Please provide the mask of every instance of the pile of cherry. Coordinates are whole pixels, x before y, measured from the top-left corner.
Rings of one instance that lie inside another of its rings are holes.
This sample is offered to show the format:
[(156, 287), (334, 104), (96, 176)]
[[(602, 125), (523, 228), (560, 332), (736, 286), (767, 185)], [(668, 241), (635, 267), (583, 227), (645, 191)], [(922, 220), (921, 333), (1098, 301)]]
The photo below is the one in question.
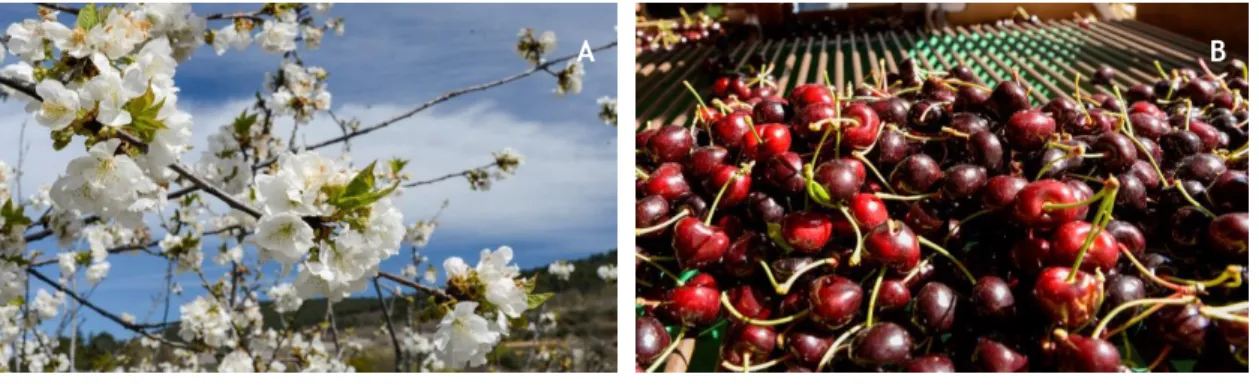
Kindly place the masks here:
[(636, 274), (638, 371), (656, 372), (673, 357), (705, 355), (678, 351), (680, 341), (722, 330), (717, 369), (727, 371), (988, 371), (1245, 371), (1248, 354), (1248, 107), (1245, 63), (1234, 61), (1223, 74), (1180, 68), (1153, 84), (1120, 89), (1112, 84), (1114, 70), (1103, 66), (1091, 78), (1097, 94), (1076, 93), (1036, 106), (1029, 102), (1027, 86), (1016, 79), (986, 87), (967, 66), (929, 72), (910, 61), (873, 76), (877, 84), (855, 88), (806, 83), (780, 95), (767, 77), (722, 76), (711, 86), (709, 102), (699, 101), (691, 127), (664, 126), (637, 133)]

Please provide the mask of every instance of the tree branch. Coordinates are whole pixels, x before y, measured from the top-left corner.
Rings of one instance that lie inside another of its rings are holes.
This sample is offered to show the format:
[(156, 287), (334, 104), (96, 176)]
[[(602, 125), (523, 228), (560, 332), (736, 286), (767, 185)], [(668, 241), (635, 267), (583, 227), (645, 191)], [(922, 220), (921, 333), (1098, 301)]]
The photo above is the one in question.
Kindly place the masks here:
[(54, 3), (35, 3), (37, 6), (58, 11), (64, 12), (75, 15), (79, 14), (79, 9), (74, 7), (61, 5)]
[(55, 281), (50, 279), (32, 267), (26, 270), (30, 275), (61, 292), (66, 294), (82, 305), (87, 307), (104, 317), (118, 324), (126, 329), (172, 346), (184, 348), (188, 346), (181, 344), (177, 344), (160, 337), (155, 336), (146, 330), (150, 328), (161, 328), (167, 326), (163, 324), (143, 324), (145, 325), (131, 323), (83, 298), (73, 291), (68, 290), (63, 286)]
[(448, 179), (465, 176), (473, 170), (491, 167), (497, 164), (495, 161), (477, 168), (469, 169), (444, 175), (442, 176), (427, 180), (411, 182), (403, 185), (405, 187), (412, 187), (440, 182)]
[[(406, 112), (378, 123), (348, 134), (329, 139), (318, 143), (306, 146), (304, 150), (309, 151), (328, 146), (387, 127), (397, 122), (411, 117), (436, 105), (462, 95), (478, 91), (482, 91), (519, 80), (538, 72), (548, 70), (551, 65), (564, 64), (569, 60), (577, 57), (581, 54), (572, 54), (551, 61), (547, 61), (522, 72), (502, 79), (449, 92), (422, 104)], [(604, 45), (592, 49), (592, 52), (599, 52), (616, 46), (617, 42), (613, 41)], [(278, 156), (253, 166), (257, 169), (268, 166), (278, 160)]]
[(377, 273), (377, 277), (385, 278), (414, 289), (445, 299), (454, 299), (454, 298), (441, 289), (420, 284), (388, 272), (381, 271)]
[(373, 283), (378, 299), (379, 304), (382, 308), (385, 317), (386, 325), (388, 329), (394, 350), (395, 356), (394, 360), (395, 372), (403, 372), (402, 361), (402, 352), (399, 341), (396, 335), (392, 320), (391, 311), (384, 301), (382, 293), (380, 289), (379, 278), (373, 278)]

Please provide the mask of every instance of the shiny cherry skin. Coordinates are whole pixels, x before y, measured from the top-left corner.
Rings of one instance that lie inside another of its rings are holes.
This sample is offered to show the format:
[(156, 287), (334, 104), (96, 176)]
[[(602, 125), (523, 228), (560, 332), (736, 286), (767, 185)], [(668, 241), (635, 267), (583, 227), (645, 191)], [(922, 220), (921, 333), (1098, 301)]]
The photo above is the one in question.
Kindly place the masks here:
[(865, 241), (864, 247), (871, 257), (895, 271), (905, 272), (917, 265), (921, 258), (920, 246), (916, 235), (912, 229), (903, 222), (893, 219), (887, 221), (871, 230)]
[(636, 359), (638, 364), (649, 364), (661, 355), (666, 347), (671, 343), (671, 338), (663, 325), (655, 318), (651, 316), (641, 316), (636, 319)]
[(782, 222), (781, 234), (783, 238), (791, 248), (802, 253), (811, 254), (819, 252), (829, 242), (832, 232), (832, 224), (830, 219), (824, 214), (817, 212), (793, 212), (786, 215)]
[(944, 332), (952, 329), (959, 302), (959, 295), (945, 284), (932, 281), (923, 285), (915, 298), (912, 309), (913, 320), (916, 325), (931, 332)]
[[(888, 220), (889, 216), (887, 209), (883, 201), (875, 195), (870, 193), (860, 193), (855, 195), (848, 205), (850, 213), (863, 234), (867, 233)], [(854, 239), (856, 235), (848, 218), (841, 213), (835, 213), (832, 218), (835, 237), (848, 240)]]
[(670, 290), (666, 296), (665, 305), (671, 314), (676, 318), (678, 322), (689, 327), (706, 326), (716, 322), (721, 313), (720, 296), (719, 290), (707, 286), (685, 285)]
[(1028, 183), (1026, 179), (1020, 176), (1004, 175), (998, 175), (988, 179), (981, 193), (981, 200), (985, 209), (992, 210), (996, 210), (1003, 209), (1014, 203), (1018, 195)]
[(1024, 372), (1028, 371), (1029, 361), (1027, 357), (1005, 344), (985, 337), (981, 337), (976, 345), (975, 352), (973, 356), (977, 370), (985, 372)]
[(1119, 372), (1123, 370), (1122, 357), (1117, 348), (1112, 344), (1105, 340), (1074, 334), (1070, 334), (1062, 340), (1055, 343), (1055, 356), (1059, 370), (1065, 372)]
[(937, 182), (942, 178), (943, 174), (937, 162), (927, 154), (915, 154), (906, 159), (894, 169), (890, 176), (891, 182), (898, 192), (909, 194), (921, 194), (931, 192)]
[(971, 302), (979, 316), (993, 318), (999, 321), (1011, 319), (1015, 314), (1015, 297), (1008, 283), (999, 277), (995, 276), (984, 276), (977, 280), (972, 290)]
[[(732, 207), (745, 201), (750, 193), (752, 181), (751, 177), (745, 174), (739, 174), (739, 168), (731, 165), (721, 165), (712, 173), (708, 181), (707, 189), (715, 195), (720, 192), (723, 186), (727, 187), (720, 197), (720, 201), (715, 204), (720, 208), (727, 208)], [(730, 185), (726, 185), (728, 180)]]
[(837, 159), (824, 162), (817, 166), (813, 179), (824, 188), (830, 196), (832, 202), (846, 202), (852, 199), (860, 190), (865, 182), (866, 174), (864, 166), (858, 162), (852, 162), (842, 159)]
[(839, 329), (855, 318), (862, 308), (863, 304), (863, 292), (861, 286), (845, 277), (836, 275), (823, 275), (810, 282), (807, 289), (808, 299), (811, 311), (810, 316), (813, 321), (819, 325), (831, 329)]
[(647, 195), (658, 195), (670, 202), (677, 200), (690, 193), (690, 186), (687, 182), (683, 173), (683, 169), (681, 165), (676, 163), (664, 163), (651, 173), (644, 183), (644, 190)]
[(1033, 110), (1024, 110), (1013, 114), (1007, 123), (1004, 133), (1006, 141), (1013, 149), (1023, 151), (1030, 151), (1038, 149), (1045, 145), (1056, 130), (1056, 123), (1052, 117), (1045, 113)]
[(1036, 281), (1033, 290), (1033, 296), (1043, 312), (1048, 317), (1054, 322), (1071, 329), (1077, 328), (1088, 324), (1094, 316), (1096, 308), (1100, 306), (1102, 291), (1096, 278), (1093, 274), (1082, 270), (1077, 273), (1071, 282), (1067, 280), (1071, 270), (1069, 267), (1050, 267), (1043, 270)]
[(656, 129), (648, 139), (645, 147), (654, 163), (659, 164), (670, 162), (683, 162), (695, 144), (695, 140), (690, 130), (680, 126), (668, 125)]
[[(1090, 223), (1082, 221), (1072, 221), (1058, 227), (1051, 239), (1051, 249), (1050, 260), (1047, 265), (1070, 267), (1075, 264), (1076, 257), (1080, 249), (1084, 247), (1086, 239), (1093, 227)], [(1084, 254), (1080, 266), (1080, 270), (1087, 273), (1099, 268), (1104, 272), (1110, 272), (1117, 266), (1119, 255), (1118, 244), (1110, 233), (1103, 229), (1095, 237), (1092, 244)]]
[(915, 358), (906, 365), (906, 371), (916, 373), (951, 373), (956, 371), (952, 361), (946, 356), (941, 354), (931, 354)]
[(769, 184), (785, 193), (800, 193), (804, 191), (807, 181), (804, 176), (803, 169), (803, 160), (800, 155), (794, 152), (788, 151), (783, 153), (777, 154), (767, 160), (759, 166), (763, 177)]
[(696, 217), (687, 217), (678, 221), (674, 226), (673, 246), (677, 257), (683, 267), (699, 269), (720, 261), (730, 244), (729, 236), (721, 228), (711, 225), (705, 224)]
[(1059, 209), (1047, 210), (1042, 206), (1048, 203), (1063, 204), (1075, 203), (1079, 201), (1074, 190), (1066, 184), (1057, 180), (1047, 179), (1031, 182), (1019, 191), (1012, 205), (1012, 214), (1019, 223), (1032, 228), (1041, 229), (1048, 229), (1075, 219), (1088, 210), (1087, 206)]
[[(635, 212), (636, 217), (635, 222), (635, 228), (647, 228), (661, 223), (669, 218), (669, 211), (670, 207), (668, 201), (658, 195), (650, 195), (636, 201)], [(657, 237), (665, 233), (665, 228), (654, 232), (645, 234), (640, 237)]]
[(743, 143), (743, 151), (752, 158), (758, 161), (764, 161), (777, 155), (785, 153), (790, 149), (792, 141), (792, 134), (789, 126), (782, 124), (774, 123), (757, 125), (753, 130), (749, 130), (744, 136)]
[(898, 366), (908, 362), (912, 359), (913, 340), (909, 332), (897, 324), (888, 322), (879, 322), (867, 329), (862, 330), (854, 339), (854, 344), (852, 354), (853, 359), (857, 364), (868, 367), (881, 367)]
[(686, 174), (693, 179), (702, 181), (710, 177), (713, 172), (723, 165), (727, 165), (730, 158), (730, 152), (725, 148), (720, 146), (713, 145), (693, 149), (683, 164)]
[(728, 148), (732, 150), (739, 150), (744, 143), (744, 137), (752, 128), (749, 124), (751, 116), (748, 112), (734, 111), (719, 119), (713, 123), (711, 128), (713, 141), (717, 144)]
[(1210, 222), (1206, 233), (1208, 245), (1215, 251), (1221, 254), (1229, 260), (1240, 263), (1246, 263), (1248, 247), (1248, 212), (1234, 212), (1218, 216)]

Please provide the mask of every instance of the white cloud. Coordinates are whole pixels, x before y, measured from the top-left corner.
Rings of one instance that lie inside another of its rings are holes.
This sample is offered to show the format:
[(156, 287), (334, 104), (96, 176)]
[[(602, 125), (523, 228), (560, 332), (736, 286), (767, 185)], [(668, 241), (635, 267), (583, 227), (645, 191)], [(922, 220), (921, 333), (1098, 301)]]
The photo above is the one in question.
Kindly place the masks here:
[[(607, 134), (597, 131), (610, 129), (596, 123), (588, 124), (537, 122), (505, 113), (486, 102), (453, 112), (430, 110), (373, 133), (357, 137), (351, 145), (356, 166), (395, 156), (412, 160), (406, 170), (418, 181), (492, 162), (491, 152), (511, 147), (524, 155), (525, 161), (514, 177), (496, 182), (489, 192), (471, 192), (466, 182), (459, 178), (408, 190), (396, 202), (409, 222), (430, 217), (447, 197), (451, 200), (435, 236), (477, 240), (492, 246), (503, 240), (542, 238), (556, 239), (556, 235), (577, 235), (595, 228), (615, 228), (615, 142), (606, 141)], [(25, 162), (24, 193), (29, 196), (42, 184), (52, 184), (70, 160), (85, 153), (80, 139), (60, 151), (52, 151), (48, 130), (31, 120), (27, 125), (26, 139), (31, 146)], [(184, 163), (197, 161), (208, 136), (251, 104), (244, 99), (211, 105), (185, 105), (194, 117), (194, 149), (183, 157)], [(20, 104), (11, 100), (0, 103), (0, 128), (6, 141), (0, 141), (0, 159), (16, 167), (18, 130), (27, 116)], [(351, 104), (338, 107), (337, 116), (343, 119), (357, 118), (366, 125), (400, 114), (413, 106), (380, 104), (369, 107)], [(340, 134), (340, 130), (325, 113), (299, 132), (299, 141), (314, 143)], [(282, 119), (275, 124), (277, 136), (288, 137), (293, 121)], [(340, 154), (340, 145), (320, 150), (327, 154)]]

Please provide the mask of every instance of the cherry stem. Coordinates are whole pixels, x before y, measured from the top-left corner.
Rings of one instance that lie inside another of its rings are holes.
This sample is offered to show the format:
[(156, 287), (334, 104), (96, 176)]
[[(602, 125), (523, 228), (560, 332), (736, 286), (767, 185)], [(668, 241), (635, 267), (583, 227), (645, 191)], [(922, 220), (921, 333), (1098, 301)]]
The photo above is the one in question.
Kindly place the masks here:
[(884, 177), (878, 169), (865, 155), (865, 153), (854, 152), (852, 156), (864, 164), (867, 168), (889, 192), (895, 193), (895, 189), (891, 185)]
[(976, 283), (976, 279), (974, 277), (959, 259), (954, 256), (944, 248), (921, 236), (916, 236), (919, 243), (929, 248), (951, 260), (953, 264), (957, 266), (967, 278), (972, 285)]
[(970, 134), (963, 133), (952, 128), (947, 126), (941, 128), (941, 132), (957, 137), (965, 139), (970, 139)]
[(743, 366), (738, 366), (733, 364), (726, 360), (723, 360), (721, 364), (725, 369), (736, 372), (740, 371), (747, 372), (757, 372), (771, 368), (791, 358), (790, 355), (783, 355), (782, 357), (776, 358), (757, 365), (749, 366), (747, 364), (747, 358), (745, 357)]
[(1241, 323), (1249, 324), (1248, 316), (1238, 315), (1226, 312), (1222, 312), (1208, 307), (1204, 307), (1200, 310), (1203, 315), (1213, 319), (1224, 320)]
[(897, 91), (898, 92), (893, 93), (893, 96), (899, 96), (910, 93), (919, 91), (921, 88), (921, 86), (914, 86), (916, 87), (911, 87), (902, 89)]
[(650, 175), (641, 169), (637, 167), (635, 167), (635, 173), (637, 178), (640, 179), (646, 179), (650, 178)]
[(1167, 73), (1166, 73), (1158, 60), (1154, 60), (1153, 63), (1156, 68), (1162, 79), (1167, 79), (1169, 78)]
[[(1102, 338), (1109, 340), (1116, 333), (1123, 333), (1123, 338), (1127, 339), (1126, 329), (1138, 323), (1148, 317), (1162, 308), (1166, 304), (1155, 304), (1128, 321), (1114, 330), (1103, 335)], [(1131, 343), (1125, 342), (1126, 345)]]
[(797, 270), (786, 280), (780, 284), (776, 280), (772, 270), (764, 260), (758, 260), (767, 274), (771, 283), (775, 289), (775, 292), (779, 295), (785, 295), (789, 292), (795, 281), (801, 277), (806, 273), (818, 267), (838, 263), (837, 259), (831, 258), (826, 258), (815, 261)]
[(841, 347), (848, 347), (842, 344), (848, 340), (848, 338), (867, 327), (862, 324), (858, 324), (846, 331), (838, 337), (835, 340), (821, 359), (818, 364), (817, 371), (820, 372), (833, 358), (835, 354), (839, 351)]
[(809, 314), (809, 310), (805, 310), (792, 315), (776, 319), (766, 320), (755, 319), (742, 314), (730, 303), (727, 293), (723, 291), (720, 298), (721, 303), (728, 313), (736, 319), (743, 323), (759, 326), (776, 326), (792, 322)]
[(654, 362), (644, 371), (647, 373), (655, 372), (656, 369), (665, 362), (668, 357), (675, 351), (687, 331), (687, 325), (682, 325), (679, 329), (679, 331), (677, 335), (670, 344)]
[(880, 268), (879, 273), (871, 293), (865, 325), (868, 328), (872, 326), (874, 321), (874, 312), (877, 298), (888, 266), (884, 265)]
[[(1167, 298), (1143, 299), (1138, 299), (1126, 302), (1118, 306), (1112, 310), (1102, 319), (1098, 323), (1091, 335), (1092, 338), (1099, 338), (1102, 332), (1112, 319), (1119, 315), (1121, 312), (1130, 308), (1145, 305), (1154, 305), (1158, 304), (1165, 305), (1178, 305), (1189, 304), (1197, 299), (1191, 296), (1185, 296), (1173, 295), (1173, 297)], [(1130, 324), (1134, 324), (1141, 319), (1134, 318), (1125, 323), (1124, 329)], [(1108, 332), (1108, 334), (1114, 334), (1123, 330), (1118, 329)], [(1138, 317), (1143, 317), (1139, 314)]]
[(904, 276), (900, 280), (902, 284), (904, 284), (911, 280), (920, 273), (922, 269), (928, 265), (928, 261), (924, 260), (921, 261), (912, 269)]
[(705, 225), (710, 225), (713, 217), (717, 209), (720, 205), (720, 200), (730, 184), (737, 178), (747, 173), (756, 162), (752, 161), (739, 170), (727, 180), (717, 194), (712, 202), (712, 206), (709, 211), (705, 220)]
[(984, 85), (979, 84), (965, 81), (957, 79), (950, 79), (945, 81), (945, 84), (957, 85), (966, 86), (991, 92), (990, 88)]
[(642, 235), (655, 232), (670, 226), (683, 218), (691, 215), (689, 209), (684, 208), (682, 211), (666, 221), (646, 228), (635, 228), (635, 236), (642, 236)]
[(1113, 176), (1106, 180), (1104, 188), (1099, 194), (1106, 196), (1100, 205), (1099, 209), (1092, 222), (1090, 230), (1083, 244), (1077, 253), (1072, 269), (1066, 279), (1066, 282), (1072, 283), (1083, 261), (1087, 251), (1091, 248), (1096, 239), (1105, 228), (1111, 218), (1111, 213), (1117, 196), (1118, 188), (1118, 182)]
[(1080, 80), (1081, 76), (1079, 72), (1075, 72), (1075, 94), (1074, 94), (1077, 104), (1077, 109), (1084, 115), (1086, 119), (1086, 123), (1091, 125), (1092, 121), (1091, 116), (1086, 109), (1085, 109), (1081, 99)]
[(878, 198), (883, 200), (898, 201), (915, 201), (934, 197), (938, 194), (934, 193), (914, 195), (909, 196), (890, 194), (881, 192), (877, 192), (873, 194)]
[(683, 84), (696, 99), (700, 105), (704, 107), (708, 107), (708, 106), (700, 95), (687, 80), (683, 80)]
[(1213, 219), (1217, 217), (1214, 213), (1209, 210), (1202, 205), (1189, 194), (1185, 188), (1181, 180), (1176, 179), (1173, 184), (1183, 197), (1188, 202), (1196, 208), (1206, 214)]
[[(820, 145), (819, 148), (815, 150), (810, 162), (811, 167), (809, 168), (811, 169), (815, 168), (821, 151)], [(820, 144), (824, 144), (829, 137), (832, 131), (838, 131), (836, 130), (826, 130), (823, 134)], [(812, 175), (812, 173), (809, 174)]]
[(765, 142), (756, 130), (756, 126), (751, 116), (745, 116), (745, 120), (749, 126), (751, 131), (757, 142), (757, 144), (761, 144)]
[(664, 274), (674, 280), (677, 286), (681, 286), (685, 284), (685, 281), (665, 267), (656, 262), (652, 259), (644, 255), (636, 253), (636, 258), (642, 261), (651, 265), (659, 270)]
[(1192, 293), (1194, 292), (1192, 288), (1181, 285), (1175, 284), (1156, 275), (1148, 270), (1148, 268), (1135, 257), (1126, 247), (1121, 244), (1119, 247), (1120, 252), (1127, 257), (1132, 265), (1144, 276), (1148, 278), (1156, 284), (1180, 293)]
[(855, 246), (852, 254), (849, 259), (849, 264), (854, 267), (860, 265), (864, 240), (862, 232), (859, 225), (850, 211), (846, 206), (840, 206), (839, 209), (849, 223), (856, 235), (857, 242)]
[(1238, 311), (1245, 310), (1249, 309), (1248, 301), (1244, 301), (1232, 304), (1225, 306), (1215, 307), (1207, 306), (1205, 307), (1217, 312), (1232, 313)]
[(864, 149), (858, 151), (854, 151), (853, 154), (855, 156), (859, 154), (863, 156), (873, 150), (880, 139), (886, 125), (886, 122), (881, 122), (876, 130), (875, 141), (869, 146)]
[(643, 298), (636, 298), (635, 305), (652, 307), (660, 305), (663, 302), (656, 300), (650, 300)]
[(1084, 200), (1071, 203), (1059, 203), (1049, 202), (1042, 204), (1042, 210), (1047, 211), (1076, 208), (1082, 206), (1086, 206), (1113, 195), (1118, 189), (1118, 182), (1112, 178), (1104, 182), (1104, 186), (1102, 191), (1095, 194)]
[[(1156, 162), (1150, 150), (1134, 136), (1128, 112), (1128, 105), (1119, 91), (1118, 86), (1112, 84), (1112, 90), (1116, 99), (1120, 104), (1123, 120), (1120, 132), (1130, 139), (1145, 156), (1158, 175), (1161, 182), (1161, 186), (1164, 188), (1168, 187), (1168, 182), (1161, 171), (1158, 162)], [(1157, 67), (1159, 62), (1155, 61)], [(1162, 71), (1160, 66), (1160, 72)]]

